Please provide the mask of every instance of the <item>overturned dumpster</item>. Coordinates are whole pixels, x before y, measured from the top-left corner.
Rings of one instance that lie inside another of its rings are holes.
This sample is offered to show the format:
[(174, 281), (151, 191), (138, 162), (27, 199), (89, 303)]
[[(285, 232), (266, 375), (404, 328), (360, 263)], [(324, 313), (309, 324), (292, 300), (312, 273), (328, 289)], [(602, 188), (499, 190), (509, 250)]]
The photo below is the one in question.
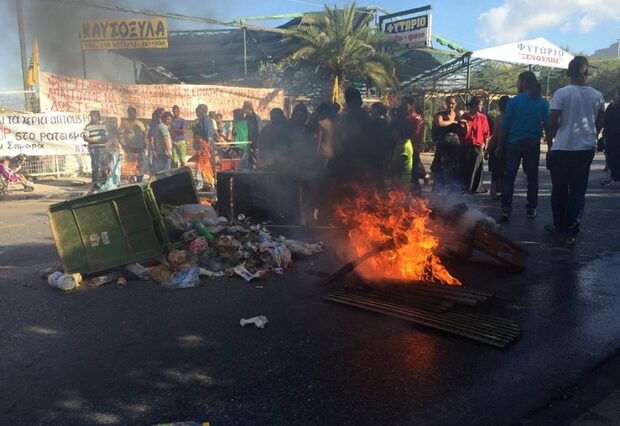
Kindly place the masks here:
[(149, 181), (75, 199), (55, 204), (49, 207), (48, 215), (54, 240), (65, 272), (72, 273), (92, 274), (158, 256), (175, 246), (180, 239), (180, 233), (169, 232), (164, 222), (162, 207), (167, 205), (198, 204), (199, 200), (188, 168), (182, 168), (156, 174)]

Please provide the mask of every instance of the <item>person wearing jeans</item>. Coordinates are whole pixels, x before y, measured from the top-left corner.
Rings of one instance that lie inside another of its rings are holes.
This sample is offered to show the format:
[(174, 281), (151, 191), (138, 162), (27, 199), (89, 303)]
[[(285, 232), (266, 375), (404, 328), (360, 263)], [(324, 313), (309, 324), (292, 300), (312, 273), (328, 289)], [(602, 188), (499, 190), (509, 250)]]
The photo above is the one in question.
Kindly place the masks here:
[(500, 145), (498, 149), (502, 153), (501, 157), (505, 159), (506, 174), (501, 194), (501, 212), (500, 221), (505, 222), (509, 220), (511, 212), (515, 181), (521, 161), (523, 161), (523, 167), (527, 172), (527, 193), (526, 214), (527, 218), (535, 218), (537, 214), (538, 188), (538, 173), (540, 153), (540, 142), (544, 129), (548, 145), (551, 145), (551, 134), (549, 124), (549, 103), (541, 97), (542, 88), (532, 71), (521, 72), (517, 80), (518, 95), (509, 100), (504, 115), (500, 137)]
[(529, 218), (535, 217), (536, 213), (538, 198), (538, 175), (540, 152), (540, 139), (530, 137), (521, 139), (507, 144), (504, 150), (506, 173), (505, 182), (501, 192), (502, 208), (502, 214), (505, 212), (510, 213), (514, 190), (514, 184), (522, 160), (524, 169), (532, 172), (527, 172), (527, 191), (526, 214)]
[(565, 233), (565, 243), (575, 244), (585, 206), (585, 199), (591, 162), (594, 156), (598, 135), (603, 127), (604, 115), (604, 100), (601, 93), (587, 85), (588, 61), (584, 56), (576, 56), (570, 61), (567, 73), (570, 79), (570, 84), (556, 91), (552, 99), (550, 125), (557, 132), (548, 158), (548, 166), (551, 173), (552, 185), (551, 204), (553, 215), (553, 225), (548, 225), (544, 228), (551, 233)]

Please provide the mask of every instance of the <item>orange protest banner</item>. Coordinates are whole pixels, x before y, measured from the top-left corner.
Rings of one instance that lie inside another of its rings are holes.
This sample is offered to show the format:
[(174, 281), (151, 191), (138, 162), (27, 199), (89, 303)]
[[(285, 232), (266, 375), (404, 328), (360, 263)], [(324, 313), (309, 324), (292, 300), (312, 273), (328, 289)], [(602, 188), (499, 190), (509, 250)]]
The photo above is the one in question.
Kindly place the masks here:
[(242, 106), (244, 101), (252, 102), (255, 112), (264, 119), (268, 119), (270, 110), (274, 108), (282, 108), (284, 103), (284, 90), (277, 88), (266, 89), (210, 85), (169, 84), (146, 85), (142, 84), (121, 84), (75, 78), (49, 73), (41, 72), (39, 82), (41, 111), (87, 113), (91, 110), (99, 110), (104, 117), (125, 117), (127, 108), (131, 106), (136, 107), (139, 118), (150, 118), (153, 110), (159, 106), (171, 111), (173, 105), (179, 105), (183, 117), (190, 119), (195, 116), (195, 108), (200, 104), (206, 104), (210, 111), (215, 111), (223, 114), (225, 120), (232, 120), (232, 111)]

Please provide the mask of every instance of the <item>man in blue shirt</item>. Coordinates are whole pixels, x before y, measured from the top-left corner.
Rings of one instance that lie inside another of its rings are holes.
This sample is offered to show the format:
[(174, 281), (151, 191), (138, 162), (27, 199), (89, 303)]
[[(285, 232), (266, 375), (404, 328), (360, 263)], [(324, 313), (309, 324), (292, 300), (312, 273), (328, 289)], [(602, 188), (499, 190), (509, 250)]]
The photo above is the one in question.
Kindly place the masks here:
[(501, 196), (502, 203), (500, 221), (506, 222), (510, 219), (515, 179), (522, 159), (527, 175), (527, 193), (526, 216), (530, 218), (535, 218), (537, 214), (538, 188), (538, 173), (540, 153), (540, 141), (544, 130), (548, 146), (551, 146), (552, 138), (549, 123), (549, 103), (541, 95), (542, 89), (534, 74), (530, 70), (520, 74), (517, 81), (518, 95), (509, 100), (503, 119), (500, 140), (500, 145), (506, 168), (506, 174)]

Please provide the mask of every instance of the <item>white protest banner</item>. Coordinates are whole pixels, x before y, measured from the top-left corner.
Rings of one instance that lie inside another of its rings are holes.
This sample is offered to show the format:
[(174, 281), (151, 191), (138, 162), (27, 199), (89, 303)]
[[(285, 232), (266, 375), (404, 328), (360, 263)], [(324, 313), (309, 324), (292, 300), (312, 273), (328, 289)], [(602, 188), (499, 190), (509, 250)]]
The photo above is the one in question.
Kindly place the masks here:
[(209, 85), (163, 84), (154, 85), (136, 84), (120, 84), (82, 79), (41, 72), (39, 80), (41, 111), (87, 113), (91, 110), (99, 110), (104, 117), (125, 117), (127, 107), (132, 106), (137, 109), (138, 117), (150, 119), (154, 108), (161, 107), (170, 112), (173, 105), (179, 105), (183, 118), (190, 119), (195, 118), (195, 108), (200, 104), (206, 104), (210, 111), (221, 112), (225, 120), (232, 120), (232, 111), (242, 107), (244, 101), (252, 102), (255, 112), (266, 120), (272, 108), (283, 108), (284, 100), (284, 93), (282, 89), (267, 89)]
[(0, 156), (6, 156), (13, 157), (22, 153), (30, 156), (51, 155), (62, 155), (83, 153), (87, 152), (83, 138), (83, 129), (89, 121), (89, 116), (85, 114), (59, 113), (47, 113), (43, 114), (0, 112)]

